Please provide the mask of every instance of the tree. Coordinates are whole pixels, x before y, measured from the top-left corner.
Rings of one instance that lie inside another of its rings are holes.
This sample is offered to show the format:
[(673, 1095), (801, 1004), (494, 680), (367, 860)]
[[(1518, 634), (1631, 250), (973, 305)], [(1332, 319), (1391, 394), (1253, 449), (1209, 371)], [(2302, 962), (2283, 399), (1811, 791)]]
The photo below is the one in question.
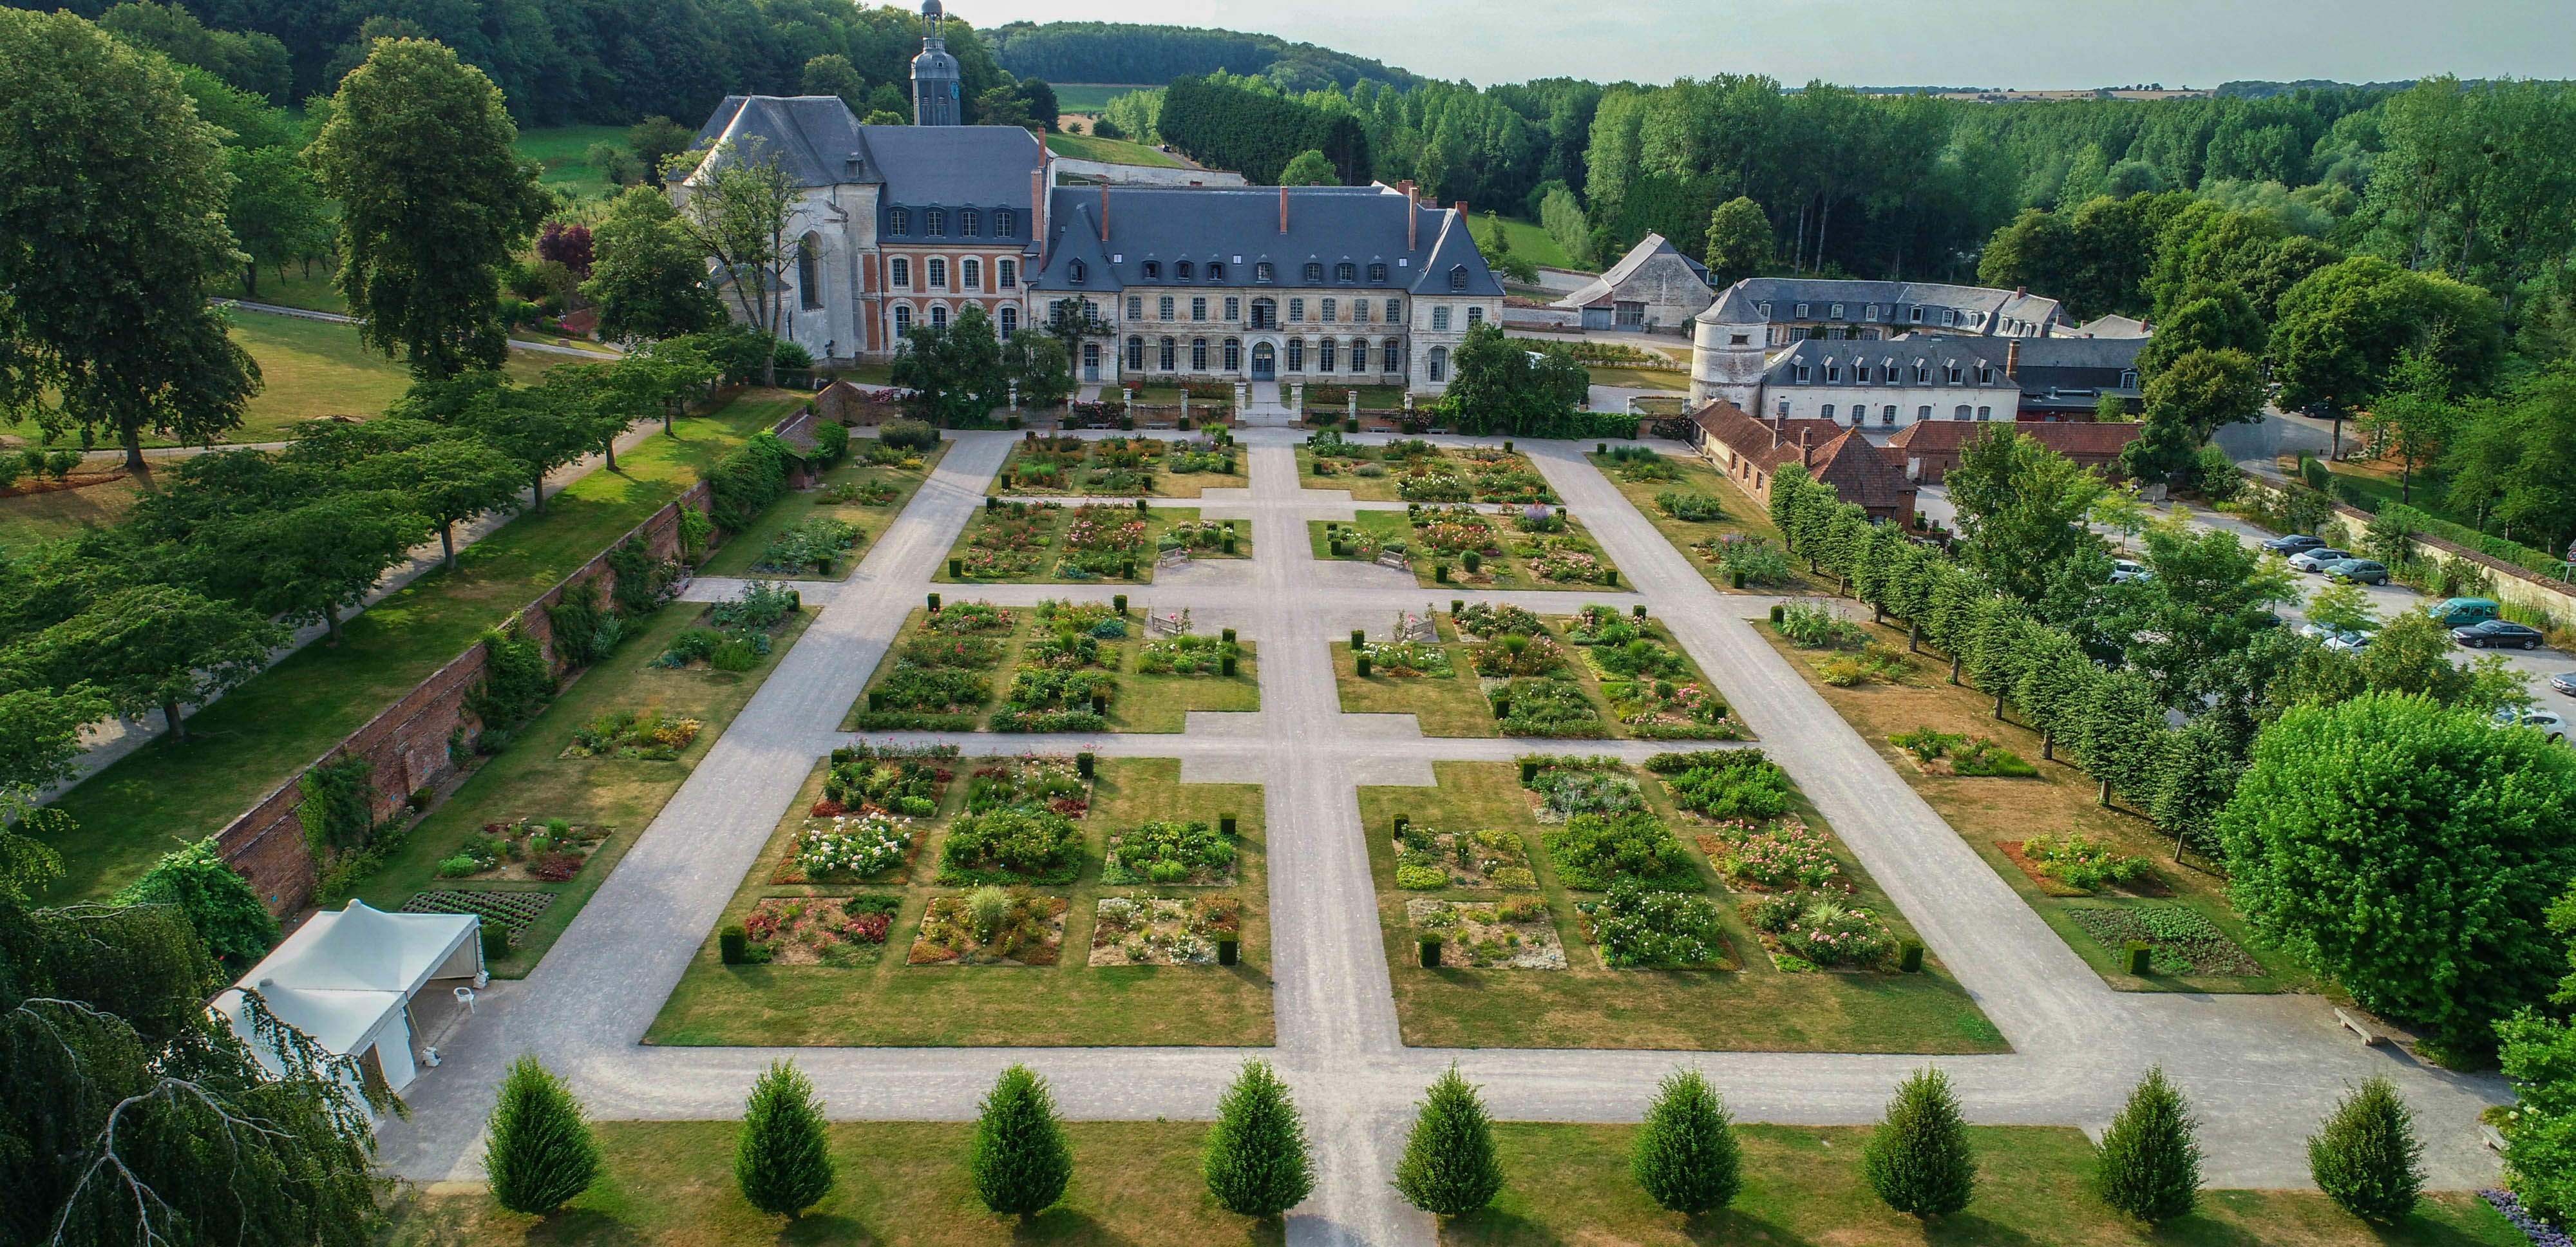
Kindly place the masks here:
[(1741, 1189), (1741, 1152), (1724, 1099), (1697, 1070), (1684, 1070), (1665, 1076), (1631, 1147), (1631, 1171), (1648, 1196), (1667, 1209), (1693, 1216), (1728, 1206)]
[(509, 1211), (542, 1215), (553, 1211), (588, 1189), (601, 1171), (601, 1154), (582, 1110), (566, 1084), (530, 1054), (516, 1059), (499, 1088), (497, 1102), (487, 1121), (486, 1169), (495, 1201)]
[(1549, 187), (1540, 203), (1539, 217), (1541, 225), (1559, 245), (1573, 264), (1584, 265), (1592, 263), (1591, 230), (1589, 220), (1580, 200), (1572, 190), (1560, 183)]
[(2152, 1067), (2102, 1136), (2092, 1187), (2099, 1198), (2113, 1209), (2152, 1226), (2187, 1215), (2196, 1205), (2202, 1154), (2195, 1137), (2196, 1127), (2184, 1098), (2157, 1067)]
[(454, 408), (447, 421), (470, 432), (518, 463), (524, 481), (530, 485), (534, 512), (544, 511), (543, 479), (555, 469), (576, 462), (599, 442), (591, 414), (574, 409), (559, 388), (511, 386), (498, 372), (467, 375), (428, 389), (416, 386), (403, 403), (448, 404)]
[(162, 59), (123, 44), (77, 16), (12, 10), (0, 13), (0, 292), (0, 422), (33, 417), (49, 432), (76, 426), (87, 436), (102, 433), (126, 450), (126, 468), (150, 483), (139, 440), (146, 429), (187, 442), (207, 442), (241, 424), (245, 404), (259, 389), (259, 368), (206, 303), (205, 292), (233, 273), (240, 259), (223, 217), (230, 186), (216, 134), (194, 112), (177, 73)]
[(2333, 976), (2365, 1006), (2463, 1056), (2484, 1051), (2496, 1021), (2545, 995), (2560, 957), (2542, 927), (2550, 901), (2576, 872), (2576, 757), (2527, 729), (2496, 729), (2477, 711), (2445, 709), (2424, 698), (2373, 692), (2333, 705), (2290, 708), (2257, 740), (2251, 765), (2218, 823), (2231, 871), (2230, 894), (2252, 927), (2317, 973)]
[(994, 327), (980, 308), (970, 304), (945, 326), (917, 323), (907, 332), (889, 373), (893, 383), (917, 392), (913, 404), (921, 418), (947, 427), (973, 427), (1008, 402), (1008, 381)]
[(734, 1168), (737, 1182), (747, 1202), (762, 1211), (795, 1217), (822, 1199), (835, 1183), (835, 1164), (830, 1154), (827, 1127), (809, 1081), (790, 1061), (778, 1061), (756, 1080), (747, 1099), (744, 1126), (738, 1138)]
[(1241, 1216), (1274, 1217), (1302, 1202), (1313, 1189), (1313, 1177), (1303, 1125), (1286, 1087), (1267, 1062), (1248, 1061), (1219, 1102), (1218, 1120), (1209, 1132), (1201, 1171), (1217, 1204)]
[(1504, 1185), (1487, 1114), (1474, 1088), (1463, 1079), (1454, 1065), (1430, 1085), (1395, 1171), (1395, 1186), (1412, 1205), (1439, 1216), (1457, 1216), (1483, 1209)]
[(280, 936), (280, 926), (243, 875), (224, 862), (220, 841), (211, 836), (166, 854), (112, 899), (114, 905), (169, 905), (186, 917), (205, 949), (221, 959), (227, 973), (245, 973), (274, 947)]
[(2207, 443), (2217, 428), (2236, 423), (2255, 423), (2261, 420), (2266, 397), (2257, 360), (2241, 350), (2230, 349), (2194, 350), (2175, 359), (2146, 383), (2143, 397), (2151, 421), (2161, 416), (2174, 419), (2192, 432), (2195, 447)]
[(616, 339), (664, 339), (702, 332), (725, 322), (723, 302), (708, 287), (705, 259), (677, 223), (677, 214), (665, 192), (640, 185), (618, 195), (594, 235), (593, 273), (580, 292), (599, 306), (599, 332)]
[(314, 254), (328, 245), (330, 226), (329, 207), (306, 164), (294, 150), (281, 146), (225, 148), (226, 167), (234, 179), (227, 211), (227, 223), (247, 260), (242, 266), (242, 285), (247, 298), (258, 299), (257, 276), (262, 264), (282, 270), (288, 262)]
[(1331, 163), (1320, 150), (1310, 149), (1300, 153), (1285, 166), (1278, 177), (1281, 186), (1331, 186), (1340, 184), (1340, 180)]
[(522, 465), (499, 449), (471, 436), (448, 436), (358, 462), (348, 478), (358, 488), (399, 492), (407, 498), (412, 509), (429, 520), (438, 530), (444, 566), (451, 571), (456, 567), (454, 526), (489, 512), (516, 510), (516, 489), (527, 480)]
[(150, 583), (103, 595), (81, 614), (45, 630), (35, 644), (50, 656), (58, 688), (84, 682), (97, 689), (118, 713), (134, 718), (153, 710), (162, 711), (173, 740), (186, 740), (181, 707), (202, 703), (250, 679), (266, 667), (269, 652), (287, 641), (284, 630), (234, 603), (211, 600), (185, 587)]
[(867, 107), (868, 88), (864, 78), (845, 56), (838, 54), (817, 55), (806, 62), (802, 70), (801, 89), (804, 95), (836, 95), (857, 115), (864, 115)]
[(2564, 550), (2576, 536), (2576, 359), (2566, 359), (2528, 377), (2495, 402), (2478, 405), (2442, 458), (2451, 480), (2447, 498), (2454, 510), (2476, 513), (2483, 530), (2491, 520), (2509, 537), (2555, 552)]
[(1711, 285), (1722, 292), (1745, 278), (1758, 275), (1771, 264), (1776, 244), (1768, 217), (1759, 204), (1747, 197), (1737, 196), (1714, 209), (1709, 223), (1706, 259)]
[(2374, 401), (2401, 352), (2410, 348), (2431, 355), (2461, 393), (2484, 393), (2501, 362), (2503, 350), (2497, 305), (2485, 293), (2439, 275), (2407, 271), (2379, 258), (2356, 257), (2311, 273), (2282, 297), (2271, 344), (2281, 388), (2278, 401), (2286, 410), (2316, 406), (2340, 419)]
[(276, 36), (256, 31), (229, 31), (206, 28), (197, 17), (181, 7), (142, 0), (109, 6), (98, 18), (98, 25), (128, 44), (160, 52), (179, 64), (199, 67), (221, 78), (228, 86), (261, 98), (268, 104), (283, 104), (290, 98), (289, 51)]
[(1073, 1169), (1069, 1146), (1045, 1082), (1021, 1064), (1006, 1067), (983, 1102), (968, 1164), (978, 1197), (992, 1211), (1027, 1218), (1055, 1204), (1061, 1197)]
[(2340, 1101), (2317, 1135), (2307, 1140), (2312, 1177), (2326, 1194), (2349, 1213), (2374, 1222), (2389, 1223), (2404, 1219), (2417, 1204), (2424, 1178), (2420, 1162), (2423, 1146), (2414, 1134), (2411, 1112), (2387, 1077), (2375, 1075)]
[(1022, 402), (1041, 407), (1060, 402), (1075, 389), (1065, 344), (1054, 336), (1039, 332), (1016, 332), (1000, 343), (998, 350), (1000, 369), (1007, 385), (1014, 386)]
[(1945, 1216), (1963, 1209), (1972, 1197), (1976, 1178), (1975, 1163), (1955, 1094), (1944, 1072), (1928, 1067), (1902, 1081), (1863, 1151), (1863, 1175), (1882, 1200), (1895, 1210), (1920, 1217)]
[(2379, 399), (2360, 418), (2361, 429), (2378, 457), (2399, 459), (2401, 467), (2401, 502), (2410, 502), (2413, 472), (2452, 441), (2465, 413), (2450, 397), (2448, 383), (2438, 362), (2422, 351), (2403, 349), (2387, 374)]
[(376, 41), (363, 64), (341, 82), (309, 155), (326, 191), (341, 202), (343, 260), (338, 282), (366, 343), (390, 355), (400, 348), (414, 376), (436, 381), (476, 368), (498, 368), (507, 358), (506, 334), (500, 319), (499, 271), (536, 228), (550, 203), (533, 164), (520, 161), (512, 148), (518, 136), (497, 86), (445, 46), (423, 38)]
[(2146, 530), (2144, 558), (2153, 576), (2116, 587), (2116, 624), (2129, 665), (2154, 683), (2163, 702), (2180, 710), (2209, 692), (2219, 658), (2242, 650), (2255, 634), (2272, 626), (2269, 605), (2296, 598), (2286, 565), (2224, 531), (2193, 529), (2176, 517), (2153, 524)]
[(2104, 487), (2101, 481), (2046, 445), (2001, 425), (1970, 438), (1961, 451), (1961, 462), (1944, 476), (1966, 544), (1965, 561), (2007, 592), (2025, 602), (2041, 597), (2049, 570), (2078, 550), (2092, 546), (2098, 541), (2083, 526), (2084, 517)]
[(392, 492), (346, 492), (326, 495), (301, 505), (259, 512), (219, 521), (207, 529), (208, 558), (217, 578), (240, 589), (239, 595), (256, 611), (292, 624), (324, 622), (333, 646), (341, 640), (342, 609), (360, 603), (384, 572), (429, 535), (429, 520), (407, 509), (409, 500)]
[(108, 702), (85, 684), (65, 688), (21, 688), (0, 693), (0, 798), (14, 790), (31, 790), (72, 777), (72, 762), (85, 750), (80, 738), (82, 728), (112, 713)]
[(798, 191), (777, 157), (759, 140), (719, 143), (674, 192), (676, 227), (703, 258), (713, 262), (721, 290), (729, 292), (743, 321), (770, 342), (760, 371), (763, 385), (775, 385), (776, 338), (784, 323), (786, 229)]
[(2186, 301), (2158, 325), (2135, 363), (2142, 376), (2152, 379), (2174, 360), (2198, 351), (2237, 351), (2259, 358), (2267, 345), (2269, 333), (2261, 315), (2239, 287), (2230, 284), (2195, 289)]
[(2361, 586), (2355, 581), (2327, 585), (2310, 597), (2303, 611), (2309, 620), (2322, 627), (2342, 631), (2374, 631), (2380, 626), (2377, 610)]

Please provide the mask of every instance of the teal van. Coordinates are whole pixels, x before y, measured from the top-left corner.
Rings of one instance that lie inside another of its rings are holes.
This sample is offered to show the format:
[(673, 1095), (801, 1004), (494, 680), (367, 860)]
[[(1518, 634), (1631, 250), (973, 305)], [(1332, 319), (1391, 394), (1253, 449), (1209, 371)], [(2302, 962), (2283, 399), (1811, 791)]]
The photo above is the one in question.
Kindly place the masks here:
[(2436, 622), (2446, 627), (2455, 627), (2481, 623), (2498, 618), (2499, 606), (2495, 601), (2483, 598), (2455, 597), (2431, 603), (2424, 608), (2427, 615)]

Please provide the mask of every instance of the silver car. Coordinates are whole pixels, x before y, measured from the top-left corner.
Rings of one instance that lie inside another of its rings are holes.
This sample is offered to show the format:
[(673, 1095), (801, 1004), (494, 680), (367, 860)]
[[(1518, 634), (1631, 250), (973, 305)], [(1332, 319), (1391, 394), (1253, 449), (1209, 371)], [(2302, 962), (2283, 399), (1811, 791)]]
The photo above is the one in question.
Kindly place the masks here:
[(2367, 648), (2375, 638), (2375, 633), (2366, 631), (2342, 630), (2334, 632), (2323, 641), (2324, 648), (2348, 652), (2354, 652)]
[(2295, 570), (2312, 573), (2321, 572), (2328, 564), (2357, 556), (2348, 551), (2327, 547), (2304, 551), (2289, 557), (2287, 563)]

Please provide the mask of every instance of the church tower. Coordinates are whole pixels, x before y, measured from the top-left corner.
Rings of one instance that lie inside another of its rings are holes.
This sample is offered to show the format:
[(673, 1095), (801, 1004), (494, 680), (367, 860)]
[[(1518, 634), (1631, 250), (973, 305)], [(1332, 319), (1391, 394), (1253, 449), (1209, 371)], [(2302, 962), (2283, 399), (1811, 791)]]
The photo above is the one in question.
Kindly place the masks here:
[(959, 66), (955, 58), (946, 51), (943, 38), (944, 13), (941, 0), (925, 0), (923, 7), (923, 51), (911, 62), (916, 125), (962, 125)]

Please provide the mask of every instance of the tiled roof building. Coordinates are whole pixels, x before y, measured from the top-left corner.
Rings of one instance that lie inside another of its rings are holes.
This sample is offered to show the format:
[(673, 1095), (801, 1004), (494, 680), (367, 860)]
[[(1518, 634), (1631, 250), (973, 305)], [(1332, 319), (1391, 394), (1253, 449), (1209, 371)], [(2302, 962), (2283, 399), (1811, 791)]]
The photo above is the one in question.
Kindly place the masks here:
[(2143, 426), (2137, 423), (2027, 422), (2011, 425), (1932, 421), (1909, 426), (1888, 441), (1886, 448), (1902, 466), (1904, 479), (1923, 484), (1940, 484), (1947, 470), (1956, 466), (1969, 439), (1986, 431), (2009, 428), (2058, 451), (2080, 466), (2109, 470), (2116, 469), (2122, 449), (2139, 435)]
[(1717, 469), (1744, 490), (1767, 505), (1772, 481), (1782, 466), (1803, 464), (1812, 478), (1835, 486), (1840, 500), (1862, 506), (1873, 518), (1911, 524), (1916, 492), (1897, 460), (1856, 431), (1819, 420), (1759, 420), (1722, 401), (1701, 406), (1691, 417), (1699, 432), (1699, 449)]

